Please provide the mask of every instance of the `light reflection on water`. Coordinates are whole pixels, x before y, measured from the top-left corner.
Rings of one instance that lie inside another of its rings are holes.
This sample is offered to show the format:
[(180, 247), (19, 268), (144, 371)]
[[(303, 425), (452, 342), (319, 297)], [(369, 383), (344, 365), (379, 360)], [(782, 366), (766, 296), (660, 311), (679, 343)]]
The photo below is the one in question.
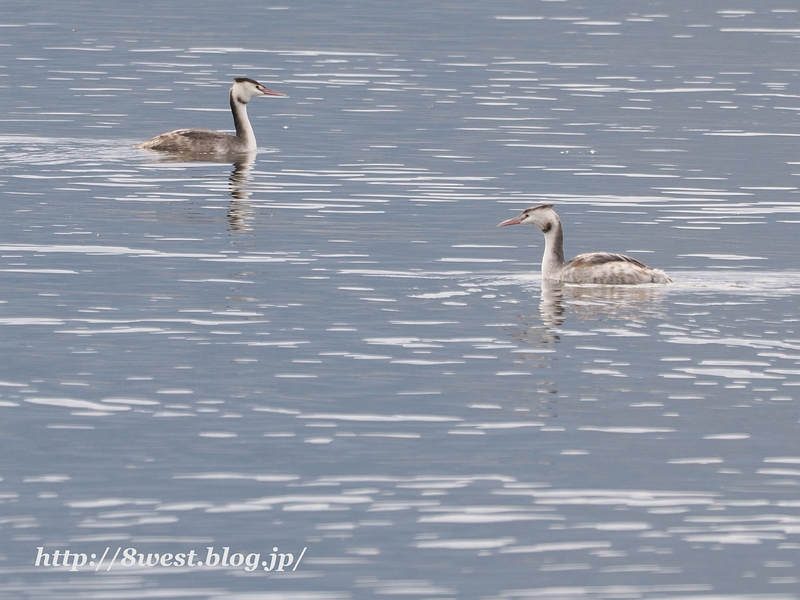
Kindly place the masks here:
[[(132, 16), (129, 32), (99, 21), (95, 37), (66, 31), (62, 14), (7, 28), (0, 189), (6, 204), (0, 243), (0, 324), (5, 348), (0, 395), (8, 449), (0, 463), (0, 524), (6, 531), (3, 593), (10, 597), (131, 597), (146, 593), (200, 597), (354, 598), (369, 595), (510, 598), (694, 597), (795, 598), (797, 582), (797, 389), (800, 377), (796, 303), (800, 282), (791, 243), (796, 225), (795, 70), (785, 57), (796, 36), (792, 12), (690, 7), (689, 13), (643, 14), (639, 5), (580, 8), (568, 2), (510, 6), (501, 14), (469, 2), (425, 35), (417, 17), (325, 7), (326, 28), (310, 27), (315, 14), (273, 9), (275, 47), (237, 47), (214, 32), (190, 41)], [(666, 286), (613, 287), (550, 284), (538, 276), (543, 241), (537, 230), (499, 234), (494, 225), (512, 210), (555, 202), (565, 223), (567, 251), (621, 250), (667, 271), (676, 283)], [(31, 567), (41, 545), (93, 553), (118, 546), (163, 553), (228, 546), (238, 552), (308, 551), (293, 574), (225, 568), (69, 573)], [(154, 155), (131, 145), (176, 126), (231, 128), (225, 100), (231, 76), (245, 73), (290, 94), (285, 101), (254, 106), (251, 115), (262, 150), (236, 163)], [(242, 3), (241, 23), (250, 32), (258, 21)], [(312, 30), (323, 50), (300, 47)], [(229, 17), (197, 9), (204, 23)], [(365, 26), (356, 37), (345, 37), (354, 20)]]

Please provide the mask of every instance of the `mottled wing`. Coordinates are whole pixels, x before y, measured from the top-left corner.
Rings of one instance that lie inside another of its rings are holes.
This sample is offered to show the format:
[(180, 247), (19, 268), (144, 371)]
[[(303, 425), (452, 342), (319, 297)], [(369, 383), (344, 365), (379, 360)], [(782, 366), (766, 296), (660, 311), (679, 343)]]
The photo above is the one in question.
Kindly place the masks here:
[(647, 269), (648, 267), (639, 261), (631, 257), (625, 255), (603, 252), (590, 253), (578, 255), (567, 262), (565, 266), (576, 268), (601, 265), (608, 263), (619, 262), (629, 263), (636, 266)]
[(176, 130), (173, 134), (189, 140), (205, 140), (222, 139), (230, 136), (231, 135), (219, 131), (200, 129), (185, 129), (181, 130)]
[(567, 262), (561, 271), (561, 280), (568, 283), (624, 284), (667, 283), (672, 280), (662, 271), (648, 267), (639, 261), (625, 255), (599, 252), (579, 255)]
[(180, 129), (157, 136), (151, 140), (140, 144), (139, 148), (161, 151), (181, 153), (195, 152), (198, 147), (204, 148), (206, 152), (216, 152), (215, 144), (220, 144), (220, 148), (229, 138), (235, 139), (234, 136), (219, 131), (202, 129)]

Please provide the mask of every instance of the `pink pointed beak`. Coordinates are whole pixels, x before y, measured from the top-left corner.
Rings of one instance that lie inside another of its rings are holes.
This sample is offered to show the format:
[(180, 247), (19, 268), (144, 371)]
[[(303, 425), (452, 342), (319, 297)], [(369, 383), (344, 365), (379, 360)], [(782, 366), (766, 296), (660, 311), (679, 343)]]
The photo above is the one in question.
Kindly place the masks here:
[(263, 87), (259, 88), (261, 92), (265, 95), (270, 96), (279, 96), (283, 97), (287, 96), (287, 94), (280, 92), (268, 89), (268, 88), (261, 86)]
[(523, 214), (518, 216), (504, 221), (499, 223), (497, 227), (501, 227), (520, 224), (524, 218)]

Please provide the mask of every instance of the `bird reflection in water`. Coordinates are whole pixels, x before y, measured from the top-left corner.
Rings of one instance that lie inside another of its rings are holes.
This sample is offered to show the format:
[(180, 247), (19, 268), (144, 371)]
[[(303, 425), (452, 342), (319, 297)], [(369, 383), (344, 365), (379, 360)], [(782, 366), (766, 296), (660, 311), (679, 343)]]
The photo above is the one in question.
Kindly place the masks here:
[(252, 176), (251, 172), (255, 164), (256, 151), (229, 155), (216, 155), (197, 153), (173, 153), (162, 156), (155, 162), (160, 163), (201, 163), (230, 164), (234, 167), (228, 178), (228, 190), (231, 197), (231, 203), (227, 211), (228, 228), (230, 232), (240, 232), (253, 230), (252, 223), (255, 219), (255, 210), (249, 200), (253, 192), (251, 188)]
[(518, 340), (538, 347), (550, 345), (560, 341), (560, 330), (569, 316), (580, 321), (621, 321), (630, 323), (639, 322), (648, 318), (664, 319), (660, 302), (666, 292), (664, 287), (653, 285), (628, 286), (620, 285), (574, 285), (544, 279), (541, 283), (541, 293), (539, 305), (539, 314), (520, 317), (526, 321), (532, 318), (538, 322), (526, 324), (523, 331), (515, 335)]
[(229, 184), (228, 189), (232, 200), (227, 213), (228, 227), (230, 232), (240, 232), (253, 230), (252, 223), (255, 219), (255, 210), (250, 203), (249, 199), (253, 192), (250, 185), (252, 178), (251, 172), (255, 163), (256, 151), (223, 156), (217, 156), (205, 154), (185, 154), (175, 155), (175, 159), (187, 162), (194, 162), (229, 163), (233, 165), (233, 169), (228, 178)]
[(251, 178), (251, 170), (255, 162), (255, 153), (243, 155), (240, 160), (234, 162), (234, 168), (229, 177), (229, 189), (232, 200), (227, 214), (229, 229), (232, 232), (248, 231), (252, 229), (251, 223), (254, 219), (255, 212), (249, 200), (252, 193), (250, 186)]

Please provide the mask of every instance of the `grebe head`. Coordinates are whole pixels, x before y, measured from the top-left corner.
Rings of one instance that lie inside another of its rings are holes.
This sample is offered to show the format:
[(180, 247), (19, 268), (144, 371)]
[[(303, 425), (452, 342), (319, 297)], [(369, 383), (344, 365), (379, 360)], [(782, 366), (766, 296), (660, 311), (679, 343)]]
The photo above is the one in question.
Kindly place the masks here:
[(234, 79), (234, 83), (231, 89), (231, 98), (241, 104), (247, 104), (251, 98), (258, 96), (287, 96), (284, 93), (271, 90), (253, 79), (245, 77), (238, 77)]
[(534, 225), (546, 234), (552, 230), (560, 221), (551, 204), (547, 204), (528, 208), (523, 211), (517, 216), (502, 222), (497, 226), (500, 227), (520, 224), (529, 225)]

